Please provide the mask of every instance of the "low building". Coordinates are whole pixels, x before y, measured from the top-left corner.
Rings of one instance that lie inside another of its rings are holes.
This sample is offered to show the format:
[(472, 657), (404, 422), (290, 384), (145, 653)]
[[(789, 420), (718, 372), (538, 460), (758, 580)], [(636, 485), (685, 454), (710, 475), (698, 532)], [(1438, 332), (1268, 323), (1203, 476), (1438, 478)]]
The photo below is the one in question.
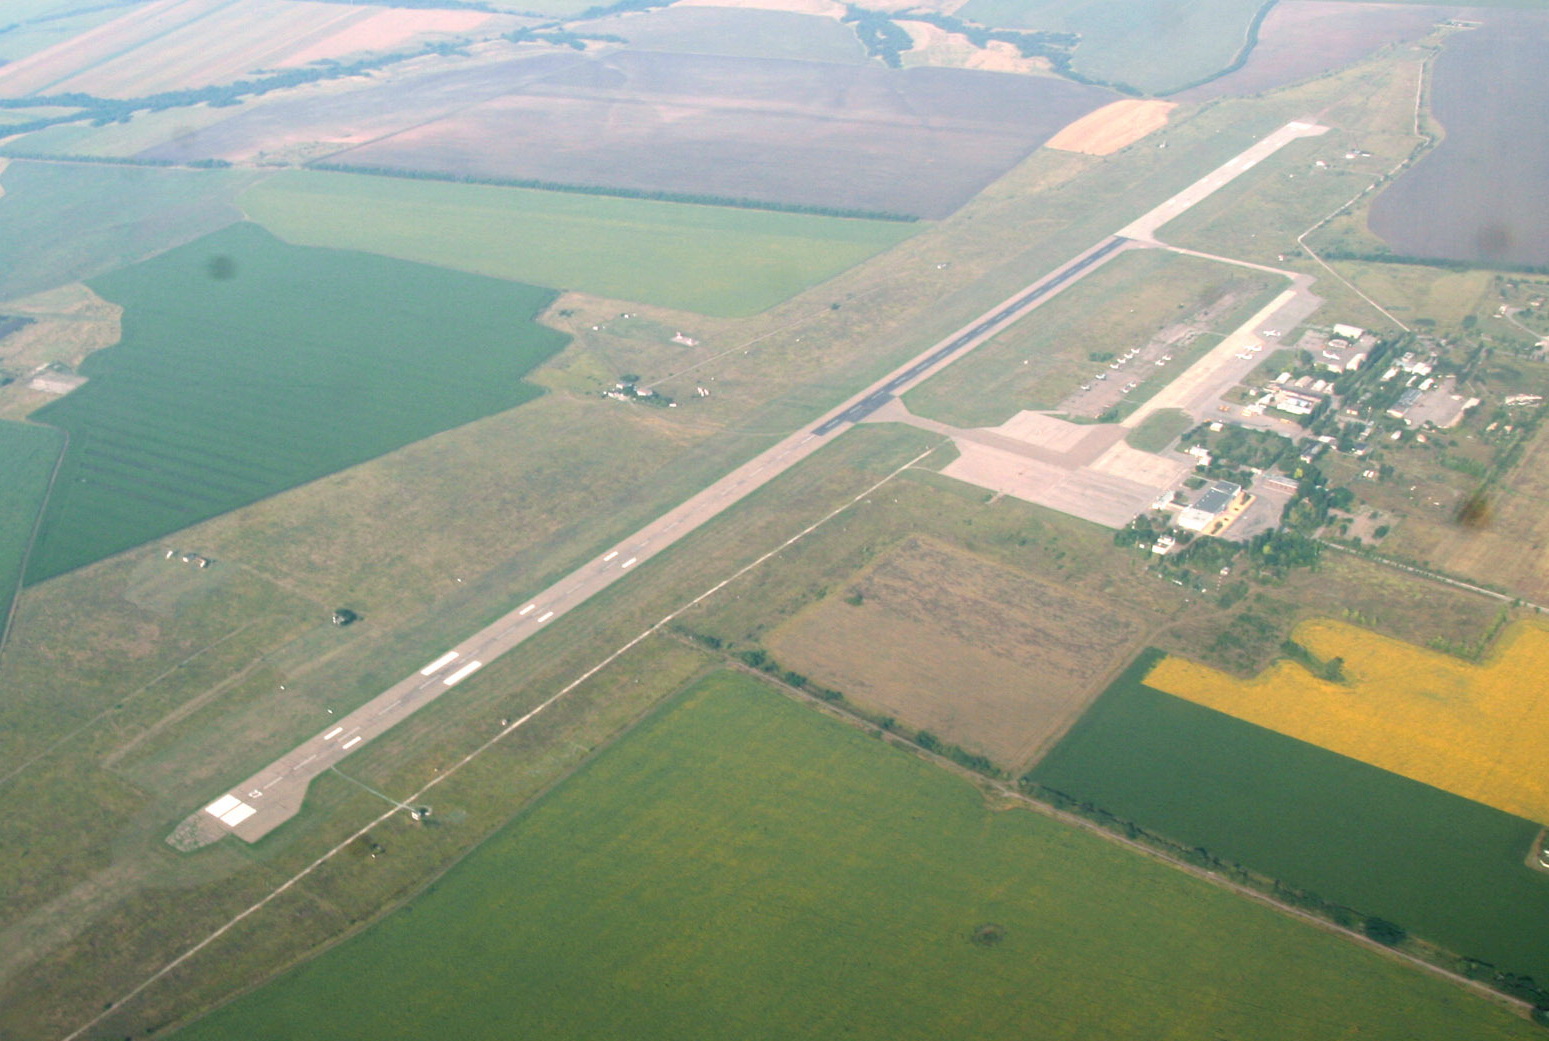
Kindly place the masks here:
[(1276, 409), (1295, 415), (1309, 415), (1325, 400), (1322, 395), (1302, 391), (1282, 386), (1273, 390), (1269, 404)]
[(1202, 532), (1229, 510), (1237, 501), (1242, 492), (1242, 487), (1232, 482), (1221, 481), (1211, 484), (1194, 504), (1179, 512), (1176, 524), (1187, 531)]

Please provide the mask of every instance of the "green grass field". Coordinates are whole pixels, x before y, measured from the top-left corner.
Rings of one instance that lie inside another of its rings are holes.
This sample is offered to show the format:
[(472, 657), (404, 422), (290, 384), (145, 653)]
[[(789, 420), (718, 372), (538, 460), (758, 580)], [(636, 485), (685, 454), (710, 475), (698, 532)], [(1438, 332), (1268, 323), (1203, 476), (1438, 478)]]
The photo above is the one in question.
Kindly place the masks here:
[(1455, 952), (1542, 980), (1549, 977), (1549, 876), (1534, 873), (1523, 864), (1538, 825), (1153, 690), (1139, 681), (1150, 661), (1143, 658), (1104, 694), (1065, 738), (1031, 773), (1032, 779), (1146, 828), (1366, 913), (1381, 916)]
[[(1244, 300), (1207, 325), (1215, 332), (1230, 330), (1249, 316), (1272, 284), (1278, 290), (1284, 282), (1271, 276), (1243, 277), (1243, 270), (1209, 260), (1158, 250), (1131, 250), (1116, 257), (904, 396), (913, 413), (967, 428), (1001, 424), (1023, 409), (1052, 409), (1097, 372), (1107, 372), (1105, 362), (1131, 348), (1142, 346), (1167, 326), (1193, 316), (1200, 306), (1227, 291), (1246, 294)], [(1217, 337), (1203, 336), (1170, 352), (1175, 360), (1160, 368), (1146, 366), (1154, 376), (1142, 372), (1143, 386), (1125, 400), (1136, 406), (1187, 367), (1193, 355), (1217, 344)]]
[(497, 836), (403, 909), (368, 932), (175, 1035), (183, 1041), (235, 1038), (594, 1038), (1210, 1038), (1527, 1038), (1532, 1027), (1449, 986), (1085, 833), (1027, 812), (990, 812), (972, 786), (768, 691), (744, 675), (713, 674)]
[(239, 201), (250, 217), (289, 242), (363, 250), (488, 275), (719, 316), (753, 315), (837, 274), (915, 233), (921, 225), (577, 194), (312, 171), (286, 172), (245, 193)]
[(122, 343), (88, 358), (81, 370), (90, 383), (33, 414), (37, 420), (69, 431), (72, 441), (26, 578), (36, 582), (480, 417), (516, 406), (540, 393), (520, 377), (563, 346), (564, 336), (531, 321), (553, 298), (547, 290), (368, 255), (288, 246), (252, 224), (242, 224), (94, 281), (92, 289), (125, 308)]
[(960, 17), (986, 25), (1079, 33), (1082, 38), (1072, 57), (1073, 68), (1086, 75), (1114, 83), (1125, 83), (1147, 93), (1163, 93), (1178, 89), (1222, 71), (1235, 59), (1245, 42), (1249, 26), (1263, 0), (1094, 0), (1076, 5), (1060, 0), (971, 0), (956, 12)]
[(1179, 436), (1194, 425), (1193, 417), (1181, 409), (1164, 409), (1156, 412), (1146, 418), (1134, 429), (1127, 434), (1125, 440), (1131, 447), (1144, 451), (1156, 453), (1165, 449)]
[(3, 629), (33, 530), (61, 444), (61, 436), (57, 430), (11, 422), (0, 422), (0, 633)]
[(5, 190), (0, 206), (0, 301), (23, 296), (98, 275), (220, 228), (241, 218), (231, 199), (262, 174), (245, 171), (197, 171), (73, 163), (50, 163), (12, 160), (0, 178)]

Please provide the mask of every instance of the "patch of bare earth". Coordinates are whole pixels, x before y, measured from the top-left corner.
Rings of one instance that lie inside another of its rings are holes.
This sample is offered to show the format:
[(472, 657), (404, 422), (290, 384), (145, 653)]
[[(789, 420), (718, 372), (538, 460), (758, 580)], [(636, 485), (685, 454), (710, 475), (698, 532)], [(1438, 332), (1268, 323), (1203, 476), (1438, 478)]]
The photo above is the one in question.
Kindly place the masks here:
[(842, 693), (865, 710), (891, 715), (1016, 771), (1053, 743), (1139, 647), (1144, 632), (1138, 619), (1124, 610), (938, 542), (914, 537), (904, 542), (835, 593), (798, 614), (770, 635), (768, 649), (778, 663)]
[(988, 71), (1030, 74), (1046, 73), (1050, 67), (1047, 60), (1023, 57), (1014, 45), (1003, 41), (989, 41), (985, 47), (976, 46), (961, 34), (953, 33), (931, 23), (900, 19), (897, 24), (908, 31), (914, 43), (913, 49), (903, 54), (905, 65), (923, 65), (966, 68)]
[(1108, 155), (1142, 138), (1166, 125), (1169, 114), (1177, 104), (1159, 100), (1125, 99), (1112, 103), (1082, 117), (1059, 131), (1046, 143), (1047, 147), (1092, 155)]
[(845, 14), (845, 6), (832, 0), (681, 0), (674, 6), (687, 7), (719, 7), (776, 11), (827, 17), (840, 18)]

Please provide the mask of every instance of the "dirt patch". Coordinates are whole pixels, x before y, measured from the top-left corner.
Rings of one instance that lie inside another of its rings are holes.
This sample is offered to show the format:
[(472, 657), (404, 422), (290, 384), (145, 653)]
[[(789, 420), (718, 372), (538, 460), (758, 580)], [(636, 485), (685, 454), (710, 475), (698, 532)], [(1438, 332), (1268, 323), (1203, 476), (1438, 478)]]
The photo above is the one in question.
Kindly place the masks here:
[(845, 6), (832, 0), (680, 0), (675, 7), (694, 7), (698, 6), (764, 10), (829, 17), (837, 19), (845, 14)]
[(1049, 64), (1045, 59), (1024, 58), (1016, 47), (1004, 41), (991, 41), (983, 48), (977, 47), (963, 35), (950, 32), (930, 23), (901, 19), (897, 24), (908, 31), (914, 42), (913, 49), (903, 54), (905, 65), (927, 65), (976, 69), (988, 71), (1030, 74), (1048, 72)]
[(1084, 116), (1062, 129), (1047, 142), (1047, 147), (1092, 155), (1108, 155), (1142, 138), (1166, 125), (1170, 111), (1176, 107), (1176, 103), (1157, 100), (1126, 99), (1114, 102)]
[(912, 727), (928, 729), (945, 740), (986, 755), (1003, 767), (1017, 769), (1057, 737), (1137, 648), (1143, 632), (1133, 615), (943, 544), (918, 538), (907, 540), (836, 593), (804, 611), (772, 633), (768, 648), (781, 664), (837, 690), (868, 710), (891, 714)]

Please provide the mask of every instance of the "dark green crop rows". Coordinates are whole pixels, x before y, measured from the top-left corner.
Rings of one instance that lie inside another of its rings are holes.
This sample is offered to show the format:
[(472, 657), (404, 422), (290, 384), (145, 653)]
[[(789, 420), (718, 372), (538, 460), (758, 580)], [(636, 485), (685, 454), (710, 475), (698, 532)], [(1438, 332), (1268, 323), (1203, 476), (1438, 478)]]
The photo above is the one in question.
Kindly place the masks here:
[(1154, 690), (1141, 683), (1147, 659), (1116, 682), (1028, 777), (1033, 782), (1158, 834), (1366, 915), (1379, 916), (1456, 953), (1549, 983), (1549, 875), (1534, 873), (1523, 863), (1539, 827), (1533, 823)]
[(532, 321), (554, 295), (548, 290), (363, 254), (288, 246), (253, 225), (238, 225), (90, 283), (99, 294), (125, 307), (121, 344), (90, 357), (81, 369), (91, 382), (33, 417), (69, 431), (70, 445), (26, 579), (34, 583), (443, 431), (525, 402), (539, 393), (521, 377), (564, 345), (563, 336)]

